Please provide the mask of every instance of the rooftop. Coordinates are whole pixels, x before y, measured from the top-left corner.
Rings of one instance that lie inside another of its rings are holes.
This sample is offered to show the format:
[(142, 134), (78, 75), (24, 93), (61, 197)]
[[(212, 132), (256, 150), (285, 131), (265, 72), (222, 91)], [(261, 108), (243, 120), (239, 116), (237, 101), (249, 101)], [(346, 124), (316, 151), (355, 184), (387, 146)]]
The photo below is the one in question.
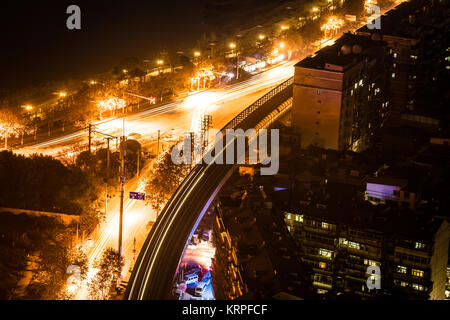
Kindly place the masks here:
[(346, 33), (336, 41), (333, 45), (325, 47), (318, 51), (312, 56), (306, 58), (297, 63), (294, 67), (299, 67), (319, 69), (325, 69), (331, 71), (342, 72), (356, 64), (364, 60), (367, 56), (372, 54), (369, 49), (375, 46), (380, 46), (385, 43), (382, 41), (374, 41), (364, 36), (354, 35), (356, 34)]
[(381, 16), (381, 24), (382, 28), (379, 30), (369, 30), (366, 25), (357, 30), (357, 33), (381, 33), (385, 35), (414, 39), (417, 35), (417, 25), (415, 25), (415, 20), (424, 7), (428, 7), (431, 5), (429, 0), (410, 0), (410, 1), (401, 3)]

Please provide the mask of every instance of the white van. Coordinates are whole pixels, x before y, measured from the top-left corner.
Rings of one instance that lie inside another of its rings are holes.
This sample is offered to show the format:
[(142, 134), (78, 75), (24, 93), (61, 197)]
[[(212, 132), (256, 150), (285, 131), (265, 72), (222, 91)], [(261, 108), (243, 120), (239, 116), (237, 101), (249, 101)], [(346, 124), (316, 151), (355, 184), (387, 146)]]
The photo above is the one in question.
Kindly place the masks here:
[(193, 283), (197, 283), (198, 281), (198, 275), (195, 273), (190, 273), (192, 274), (188, 274), (184, 276), (184, 281), (186, 285)]
[(202, 282), (200, 282), (197, 286), (195, 290), (194, 295), (198, 297), (202, 297), (206, 289), (207, 285), (206, 283)]

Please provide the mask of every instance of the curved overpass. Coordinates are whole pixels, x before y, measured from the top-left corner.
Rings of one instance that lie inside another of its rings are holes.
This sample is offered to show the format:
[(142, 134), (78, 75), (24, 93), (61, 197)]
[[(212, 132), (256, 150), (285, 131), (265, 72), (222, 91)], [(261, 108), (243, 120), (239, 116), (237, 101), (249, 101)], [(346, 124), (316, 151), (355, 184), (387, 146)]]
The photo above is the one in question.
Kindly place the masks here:
[[(233, 171), (234, 165), (200, 164), (195, 166), (173, 195), (166, 205), (149, 234), (140, 252), (125, 293), (125, 299), (141, 300), (154, 299), (166, 299), (170, 298), (173, 283), (180, 260), (189, 240), (200, 221), (221, 188)], [(239, 128), (245, 130), (255, 127), (269, 116), (273, 116), (282, 105), (292, 97), (293, 77), (273, 89), (243, 111), (226, 125), (222, 130)], [(222, 149), (223, 153), (227, 146)]]

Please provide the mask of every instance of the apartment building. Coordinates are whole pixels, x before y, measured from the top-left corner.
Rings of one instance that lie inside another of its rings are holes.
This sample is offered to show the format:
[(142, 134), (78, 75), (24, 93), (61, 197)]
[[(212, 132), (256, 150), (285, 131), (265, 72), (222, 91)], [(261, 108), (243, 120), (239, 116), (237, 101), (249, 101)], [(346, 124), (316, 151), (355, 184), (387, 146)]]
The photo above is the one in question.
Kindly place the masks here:
[(293, 96), (292, 125), (293, 129), (301, 135), (301, 148), (311, 145), (336, 150), (343, 150), (362, 151), (372, 146), (377, 138), (378, 130), (389, 116), (389, 103), (386, 99), (384, 90), (386, 86), (387, 76), (386, 46), (385, 42), (372, 40), (366, 37), (347, 33), (337, 40), (334, 45), (323, 48), (314, 55), (303, 60), (295, 65)]
[(448, 23), (448, 0), (412, 0), (402, 3), (384, 14), (380, 19), (381, 29), (370, 29), (366, 26), (361, 27), (356, 33), (373, 39), (377, 39), (387, 42), (389, 60), (391, 63), (388, 69), (390, 84), (387, 90), (392, 109), (392, 117), (389, 125), (395, 126), (404, 123), (419, 127), (437, 128), (440, 123), (440, 110), (444, 105), (441, 95), (445, 90), (449, 75), (450, 64), (448, 43), (450, 34), (444, 31)]
[[(317, 207), (306, 207), (285, 211), (284, 215), (287, 226), (298, 245), (302, 248), (305, 262), (309, 263), (314, 269), (313, 284), (318, 293), (333, 296), (348, 293), (355, 294), (363, 298), (390, 297), (398, 297), (414, 299), (444, 299), (447, 276), (448, 253), (450, 234), (450, 225), (446, 220), (434, 219), (417, 219), (413, 217), (404, 217), (391, 210), (377, 212), (376, 210), (358, 208), (351, 212), (344, 213)], [(381, 290), (369, 290), (367, 283), (367, 266), (379, 266), (381, 271)]]

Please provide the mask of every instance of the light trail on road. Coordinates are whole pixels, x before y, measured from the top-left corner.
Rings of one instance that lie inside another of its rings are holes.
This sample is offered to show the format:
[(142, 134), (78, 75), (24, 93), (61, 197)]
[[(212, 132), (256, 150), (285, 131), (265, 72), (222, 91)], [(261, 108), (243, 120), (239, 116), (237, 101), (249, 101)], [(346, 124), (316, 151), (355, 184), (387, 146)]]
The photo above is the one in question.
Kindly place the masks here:
[[(137, 141), (143, 141), (153, 136), (158, 129), (162, 132), (174, 129), (179, 136), (188, 131), (191, 124), (201, 119), (198, 110), (210, 113), (213, 117), (214, 127), (221, 127), (256, 99), (293, 74), (293, 62), (287, 62), (265, 72), (256, 75), (248, 80), (222, 88), (195, 93), (180, 101), (173, 102), (137, 113), (126, 117), (126, 125), (128, 133), (136, 133), (142, 136)], [(156, 213), (142, 201), (126, 199), (124, 206), (123, 253), (125, 260), (123, 275), (128, 278), (128, 271), (133, 262), (134, 239), (136, 239), (136, 249), (140, 249), (149, 232), (148, 223), (156, 221)], [(92, 237), (93, 246), (88, 250), (88, 262), (91, 270), (90, 279), (95, 275), (95, 265), (107, 247), (116, 248), (118, 240), (119, 200), (117, 197), (109, 201), (106, 220)], [(57, 138), (25, 148), (19, 151), (26, 154), (35, 153), (54, 154), (60, 149), (87, 139), (87, 132), (80, 131)], [(113, 135), (120, 133), (122, 125), (122, 119), (112, 119), (102, 121), (96, 124), (96, 130)], [(126, 194), (130, 191), (144, 192), (144, 185), (134, 178), (125, 185)], [(75, 299), (84, 300), (89, 298), (87, 285), (85, 281), (76, 292)], [(141, 176), (144, 177), (150, 172), (150, 164), (143, 169)]]

